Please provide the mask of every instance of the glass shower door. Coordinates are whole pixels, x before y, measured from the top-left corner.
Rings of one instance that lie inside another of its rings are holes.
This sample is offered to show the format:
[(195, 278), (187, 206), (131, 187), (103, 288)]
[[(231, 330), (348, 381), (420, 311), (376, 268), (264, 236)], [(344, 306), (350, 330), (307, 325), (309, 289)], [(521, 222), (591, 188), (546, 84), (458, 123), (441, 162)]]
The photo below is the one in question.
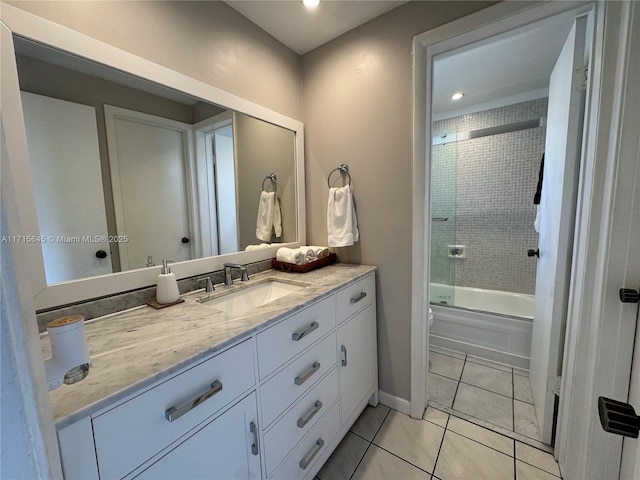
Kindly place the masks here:
[(455, 265), (454, 259), (448, 256), (451, 246), (455, 245), (456, 231), (456, 177), (457, 155), (457, 141), (445, 143), (437, 139), (432, 146), (431, 171), (431, 247), (430, 274), (430, 303), (449, 305), (454, 305)]

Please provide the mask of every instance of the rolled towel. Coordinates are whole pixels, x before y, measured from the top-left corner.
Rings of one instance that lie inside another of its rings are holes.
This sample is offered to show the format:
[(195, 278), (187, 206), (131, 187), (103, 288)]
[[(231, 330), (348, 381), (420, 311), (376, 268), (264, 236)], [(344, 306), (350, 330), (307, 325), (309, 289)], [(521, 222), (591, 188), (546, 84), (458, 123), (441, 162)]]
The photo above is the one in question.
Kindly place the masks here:
[(282, 262), (294, 264), (299, 265), (303, 265), (307, 263), (306, 255), (306, 251), (299, 248), (293, 249), (285, 247), (280, 247), (276, 253), (276, 260)]
[(262, 243), (258, 245), (248, 245), (245, 249), (245, 251), (248, 251), (260, 249), (270, 247), (271, 245), (267, 243)]
[(317, 256), (315, 251), (311, 248), (306, 246), (304, 247), (299, 247), (304, 251), (305, 251), (306, 262), (309, 263), (314, 261), (317, 260)]
[(317, 259), (320, 259), (325, 257), (329, 255), (329, 251), (328, 247), (320, 246), (309, 246), (306, 248), (312, 249), (316, 254)]

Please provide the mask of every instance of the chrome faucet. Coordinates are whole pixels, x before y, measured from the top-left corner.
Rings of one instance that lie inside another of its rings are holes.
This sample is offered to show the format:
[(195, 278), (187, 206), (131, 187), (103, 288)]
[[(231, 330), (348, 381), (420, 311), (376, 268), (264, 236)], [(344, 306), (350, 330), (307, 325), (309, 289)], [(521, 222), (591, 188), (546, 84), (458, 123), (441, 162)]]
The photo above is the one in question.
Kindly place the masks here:
[(202, 282), (206, 282), (205, 292), (209, 293), (215, 291), (215, 288), (212, 282), (211, 277), (205, 277), (197, 279), (197, 281)]
[(225, 279), (224, 283), (227, 287), (233, 285), (233, 280), (231, 274), (231, 268), (239, 268), (241, 271), (241, 281), (248, 281), (249, 277), (247, 271), (246, 266), (241, 264), (235, 263), (225, 263), (224, 266)]

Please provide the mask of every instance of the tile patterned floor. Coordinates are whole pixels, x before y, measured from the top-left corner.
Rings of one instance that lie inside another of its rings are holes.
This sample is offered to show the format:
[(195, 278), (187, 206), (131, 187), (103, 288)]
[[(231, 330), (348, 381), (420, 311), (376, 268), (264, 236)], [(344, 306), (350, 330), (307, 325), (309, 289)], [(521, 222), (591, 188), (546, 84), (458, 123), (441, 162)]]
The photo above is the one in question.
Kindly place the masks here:
[(461, 353), (436, 347), (431, 347), (429, 373), (429, 395), (428, 404), (451, 414), (460, 416), (477, 424), (544, 450), (549, 448), (541, 443), (528, 375), (526, 371), (499, 364)]
[(413, 479), (432, 480), (480, 479), (503, 480), (559, 480), (560, 470), (552, 455), (470, 422), (432, 407), (428, 407), (422, 420), (416, 420), (380, 404), (375, 408), (368, 406), (317, 475), (316, 480), (364, 479), (373, 480), (409, 480)]

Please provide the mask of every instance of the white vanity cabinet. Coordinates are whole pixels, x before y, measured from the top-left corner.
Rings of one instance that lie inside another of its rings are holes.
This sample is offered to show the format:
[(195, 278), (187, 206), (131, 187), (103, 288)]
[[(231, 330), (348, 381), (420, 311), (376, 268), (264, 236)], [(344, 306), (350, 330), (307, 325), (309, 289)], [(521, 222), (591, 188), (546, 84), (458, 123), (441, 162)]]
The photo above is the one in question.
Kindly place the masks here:
[(226, 479), (311, 479), (317, 473), (368, 403), (377, 403), (377, 355), (374, 270), (339, 290), (319, 295), (300, 310), (250, 334), (233, 346), (179, 372), (59, 430), (58, 435), (65, 479), (190, 479), (195, 478)]

